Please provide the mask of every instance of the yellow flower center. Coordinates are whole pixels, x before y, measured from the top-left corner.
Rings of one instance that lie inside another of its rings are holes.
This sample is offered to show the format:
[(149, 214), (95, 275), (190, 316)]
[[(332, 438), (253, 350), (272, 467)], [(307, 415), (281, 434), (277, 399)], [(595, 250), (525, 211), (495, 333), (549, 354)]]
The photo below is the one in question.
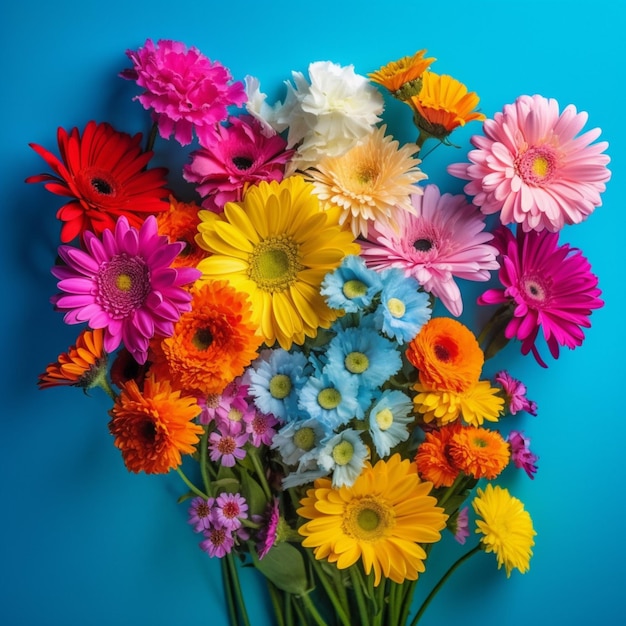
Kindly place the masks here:
[(122, 273), (117, 276), (116, 280), (116, 284), (117, 288), (121, 291), (125, 291), (125, 292), (130, 290), (132, 286), (132, 280), (130, 275)]
[(539, 156), (532, 162), (532, 169), (535, 175), (543, 179), (547, 174), (549, 170), (549, 164), (547, 159), (543, 156)]
[(344, 533), (355, 539), (374, 542), (383, 538), (395, 524), (394, 510), (384, 501), (370, 496), (350, 501), (346, 507), (342, 525)]
[(361, 281), (356, 279), (352, 279), (345, 282), (342, 289), (344, 296), (349, 299), (355, 299), (353, 298), (364, 296), (367, 292), (367, 285)]
[(288, 237), (273, 237), (262, 241), (255, 247), (249, 259), (248, 277), (255, 282), (260, 289), (271, 293), (284, 291), (292, 284), (296, 282), (297, 274), (303, 267), (299, 261), (299, 248), (297, 243)]
[(367, 370), (369, 366), (369, 362), (368, 358), (364, 353), (355, 351), (350, 353), (345, 357), (344, 362), (346, 369), (350, 372), (354, 374), (360, 374)]
[(400, 299), (394, 298), (390, 298), (387, 302), (387, 308), (392, 317), (397, 318), (401, 318), (405, 314), (406, 308), (404, 303)]
[(277, 374), (270, 379), (269, 389), (271, 396), (277, 399), (283, 399), (289, 395), (292, 387), (291, 379), (286, 374)]
[(230, 408), (228, 412), (227, 416), (230, 421), (237, 422), (241, 421), (243, 417), (243, 413), (239, 410), (234, 408)]
[(380, 429), (384, 431), (391, 427), (393, 423), (393, 414), (391, 410), (386, 408), (377, 412), (375, 419), (377, 424)]
[(531, 146), (524, 152), (517, 157), (515, 161), (515, 168), (517, 173), (524, 182), (529, 185), (538, 186), (543, 185), (552, 179), (558, 166), (558, 159), (557, 154), (551, 146), (547, 145), (541, 146)]
[(302, 450), (307, 451), (311, 450), (315, 445), (316, 438), (315, 435), (315, 431), (310, 427), (302, 427), (294, 434), (293, 441), (294, 445), (298, 448)]
[(341, 394), (337, 389), (333, 388), (325, 388), (318, 393), (317, 400), (319, 404), (323, 409), (327, 410), (331, 410), (335, 408), (340, 404), (341, 400)]
[(354, 448), (352, 444), (347, 440), (343, 440), (333, 448), (332, 453), (333, 459), (337, 465), (342, 466), (346, 465), (350, 462), (354, 455)]

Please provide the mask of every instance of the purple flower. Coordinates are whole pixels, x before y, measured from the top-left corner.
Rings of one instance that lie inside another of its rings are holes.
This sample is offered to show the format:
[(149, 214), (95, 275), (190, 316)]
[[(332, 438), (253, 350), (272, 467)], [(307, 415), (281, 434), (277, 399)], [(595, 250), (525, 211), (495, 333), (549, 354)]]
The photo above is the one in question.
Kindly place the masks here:
[(469, 529), (469, 524), (468, 507), (465, 507), (459, 511), (456, 520), (456, 528), (454, 536), (455, 539), (459, 544), (464, 545), (466, 541), (470, 534)]
[(88, 230), (83, 234), (84, 250), (62, 244), (57, 251), (64, 264), (52, 268), (52, 273), (59, 281), (56, 286), (62, 291), (51, 299), (57, 309), (68, 311), (63, 320), (69, 324), (87, 323), (93, 329), (104, 328), (104, 350), (111, 354), (122, 342), (138, 363), (143, 364), (147, 359), (149, 341), (154, 335), (171, 336), (181, 313), (191, 309), (191, 294), (182, 286), (195, 280), (201, 275), (197, 269), (183, 267), (175, 269), (170, 265), (186, 245), (181, 242), (169, 243), (167, 237), (158, 235), (156, 218), (150, 215), (139, 229), (130, 226), (125, 216), (119, 218), (113, 231), (107, 229), (103, 231), (101, 240)]
[(530, 451), (529, 446), (530, 440), (524, 436), (522, 432), (518, 431), (511, 431), (507, 438), (511, 448), (511, 458), (515, 466), (519, 469), (523, 469), (532, 480), (534, 476), (538, 469), (536, 463), (538, 457)]
[(276, 431), (274, 427), (280, 422), (271, 414), (265, 414), (258, 411), (253, 412), (244, 416), (244, 421), (246, 425), (246, 431), (251, 435), (252, 443), (255, 447), (259, 447), (264, 444), (271, 445)]
[(223, 526), (229, 530), (234, 531), (238, 529), (242, 526), (241, 520), (248, 518), (248, 505), (245, 498), (238, 493), (234, 494), (228, 493), (223, 493), (216, 498), (215, 503), (214, 513), (216, 524)]
[(181, 145), (191, 144), (194, 129), (200, 142), (207, 141), (214, 126), (227, 118), (229, 106), (240, 106), (247, 101), (244, 84), (240, 82), (231, 83), (232, 77), (229, 70), (218, 62), (212, 62), (195, 47), (188, 48), (182, 43), (169, 40), (159, 40), (156, 45), (148, 38), (143, 47), (135, 51), (127, 49), (126, 54), (133, 63), (133, 68), (122, 71), (119, 76), (135, 81), (144, 90), (137, 98), (146, 110), (152, 109), (161, 137), (168, 139), (172, 134)]
[(259, 542), (257, 547), (259, 559), (264, 558), (273, 546), (276, 540), (278, 527), (280, 518), (279, 503), (278, 498), (274, 497), (274, 499), (268, 504), (265, 525), (258, 533), (258, 538)]
[(211, 460), (215, 462), (220, 461), (222, 466), (229, 467), (233, 467), (237, 460), (242, 459), (247, 455), (243, 447), (247, 442), (249, 437), (247, 433), (239, 434), (230, 434), (229, 432), (223, 433), (218, 430), (211, 433), (209, 437), (209, 447)]
[(494, 378), (495, 382), (501, 386), (505, 394), (509, 412), (513, 415), (521, 411), (526, 411), (535, 417), (537, 414), (537, 406), (535, 402), (527, 399), (526, 394), (527, 390), (525, 385), (518, 380), (510, 376), (507, 372), (503, 370), (497, 373)]
[(191, 502), (188, 512), (188, 523), (194, 526), (194, 532), (201, 532), (210, 528), (212, 521), (212, 510), (214, 499), (210, 498), (207, 500), (201, 497), (196, 497)]
[(201, 549), (211, 556), (221, 558), (230, 553), (234, 545), (234, 537), (231, 531), (225, 526), (214, 525), (207, 529), (203, 532), (205, 539), (199, 544)]

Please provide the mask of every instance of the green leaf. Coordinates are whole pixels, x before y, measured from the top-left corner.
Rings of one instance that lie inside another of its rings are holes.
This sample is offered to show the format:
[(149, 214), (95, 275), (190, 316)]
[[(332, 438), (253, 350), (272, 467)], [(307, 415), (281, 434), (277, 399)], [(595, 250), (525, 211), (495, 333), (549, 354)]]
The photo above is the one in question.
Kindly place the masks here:
[(286, 592), (296, 595), (304, 595), (310, 591), (305, 561), (300, 551), (292, 544), (284, 542), (272, 547), (263, 559), (259, 559), (254, 548), (250, 550), (255, 567), (278, 588)]
[(265, 493), (259, 483), (247, 473), (242, 474), (242, 492), (247, 501), (248, 507), (248, 516), (259, 515), (263, 515), (266, 510), (268, 502)]

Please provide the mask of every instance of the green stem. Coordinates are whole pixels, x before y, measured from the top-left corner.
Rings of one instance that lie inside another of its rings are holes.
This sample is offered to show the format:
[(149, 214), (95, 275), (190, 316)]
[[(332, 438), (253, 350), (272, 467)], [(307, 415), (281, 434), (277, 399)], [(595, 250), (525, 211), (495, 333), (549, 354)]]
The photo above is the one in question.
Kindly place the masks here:
[(422, 616), (432, 600), (448, 579), (457, 568), (474, 554), (481, 550), (481, 545), (479, 542), (475, 547), (465, 554), (460, 557), (456, 562), (454, 562), (431, 591), (422, 604), (415, 616), (410, 626), (416, 626), (419, 620)]
[(233, 596), (232, 583), (228, 565), (225, 559), (220, 559), (222, 570), (222, 580), (225, 592), (229, 618), (229, 623), (233, 626), (237, 624), (237, 614)]
[(208, 440), (208, 425), (205, 425), (203, 434), (200, 443), (200, 470), (205, 490), (208, 495), (212, 495), (211, 482), (208, 475), (207, 464)]
[(97, 386), (101, 387), (110, 398), (114, 401), (116, 400), (117, 396), (110, 383), (104, 371), (101, 375), (99, 375), (95, 382), (94, 380), (93, 386)]
[(318, 611), (311, 599), (308, 593), (306, 593), (300, 596), (305, 608), (318, 626), (327, 626), (326, 623)]
[(271, 491), (265, 475), (265, 471), (260, 461), (257, 448), (250, 448), (248, 452), (249, 457), (252, 461), (255, 471), (260, 480), (261, 486), (268, 501), (271, 501), (272, 497)]
[(195, 486), (188, 478), (184, 473), (180, 466), (175, 469), (183, 481), (192, 492), (208, 501), (208, 496)]
[(234, 598), (235, 598), (241, 619), (242, 626), (251, 626), (245, 604), (235, 561), (232, 553), (227, 553), (223, 558), (227, 559), (228, 567), (231, 575), (231, 579), (234, 591)]
[(360, 619), (360, 626), (369, 626), (370, 622), (369, 616), (366, 605), (362, 587), (363, 583), (362, 579), (357, 570), (356, 565), (348, 568), (356, 598)]
[(274, 584), (268, 579), (266, 579), (268, 589), (274, 612), (274, 615), (277, 622), (277, 626), (285, 626), (285, 621), (283, 615), (283, 608), (280, 601), (281, 599), (280, 594)]
[(335, 611), (343, 626), (351, 626), (351, 621), (348, 613), (347, 602), (347, 596), (344, 595), (344, 601), (342, 602), (338, 595), (340, 590), (345, 593), (344, 587), (340, 584), (332, 585), (328, 579), (319, 562), (310, 550), (305, 551), (312, 564), (316, 574), (324, 589)]

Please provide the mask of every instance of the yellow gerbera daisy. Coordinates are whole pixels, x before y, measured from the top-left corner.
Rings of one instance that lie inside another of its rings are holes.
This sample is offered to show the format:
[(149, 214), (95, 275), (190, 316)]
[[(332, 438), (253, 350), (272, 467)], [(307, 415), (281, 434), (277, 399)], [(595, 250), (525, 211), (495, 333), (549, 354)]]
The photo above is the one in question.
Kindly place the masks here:
[(485, 421), (496, 422), (503, 413), (504, 409), (504, 399), (499, 395), (499, 389), (492, 387), (488, 381), (479, 381), (466, 391), (460, 392), (432, 389), (418, 382), (413, 386), (418, 393), (413, 399), (415, 410), (421, 414), (426, 424), (434, 421), (440, 426), (454, 421), (461, 417), (467, 423), (474, 426), (481, 426)]
[(391, 62), (372, 73), (367, 74), (371, 81), (381, 85), (387, 89), (393, 95), (399, 99), (404, 100), (420, 92), (421, 86), (421, 77), (424, 72), (436, 59), (434, 58), (423, 58), (427, 50), (421, 50), (410, 56), (406, 56), (396, 61)]
[(517, 568), (523, 574), (529, 569), (532, 547), (535, 543), (533, 538), (536, 534), (532, 524), (532, 519), (520, 500), (510, 495), (507, 489), (501, 487), (488, 484), (484, 490), (478, 488), (477, 495), (472, 504), (475, 511), (483, 520), (477, 520), (477, 527), (476, 532), (484, 534), (481, 540), (485, 552), (494, 552), (497, 558), (499, 570), (504, 564), (508, 578), (513, 568)]
[(319, 327), (328, 328), (337, 315), (336, 311), (329, 308), (320, 293), (320, 285), (326, 274), (339, 266), (346, 255), (359, 254), (360, 248), (351, 232), (340, 226), (337, 213), (323, 210), (312, 186), (300, 176), (293, 175), (280, 182), (261, 182), (248, 190), (242, 202), (227, 202), (220, 216), (201, 210), (196, 242), (212, 254), (197, 265), (203, 274), (199, 280), (226, 279), (236, 290), (248, 294), (252, 307), (252, 318), (268, 346), (278, 342), (282, 348), (289, 349), (293, 343), (302, 344), (306, 336), (315, 337)]
[(471, 121), (482, 121), (486, 119), (485, 115), (474, 110), (479, 102), (479, 98), (475, 92), (469, 92), (464, 84), (448, 75), (441, 75), (428, 71), (422, 75), (422, 87), (418, 95), (412, 97), (410, 102), (415, 112), (415, 121), (418, 127), (428, 135), (442, 140), (455, 129)]
[(424, 568), (426, 553), (420, 544), (439, 542), (448, 517), (431, 494), (432, 482), (422, 482), (417, 473), (416, 465), (394, 453), (388, 460), (378, 461), (373, 467), (368, 463), (353, 485), (333, 488), (329, 478), (318, 478), (302, 500), (297, 513), (307, 520), (298, 530), (305, 537), (302, 546), (313, 548), (317, 560), (326, 558), (340, 569), (348, 568), (360, 559), (367, 574), (374, 570), (374, 585), (378, 587), (382, 576), (400, 584), (405, 580), (416, 580)]
[(399, 211), (415, 212), (410, 196), (422, 191), (413, 184), (427, 177), (417, 166), (422, 162), (413, 156), (416, 150), (415, 146), (400, 146), (398, 141), (386, 134), (386, 125), (371, 132), (363, 141), (341, 156), (323, 158), (316, 166), (305, 173), (306, 178), (312, 182), (319, 198), (329, 206), (339, 208), (341, 212), (340, 223), (349, 225), (355, 237), (361, 235), (367, 238), (368, 224), (374, 221), (389, 226), (394, 223), (394, 216)]

